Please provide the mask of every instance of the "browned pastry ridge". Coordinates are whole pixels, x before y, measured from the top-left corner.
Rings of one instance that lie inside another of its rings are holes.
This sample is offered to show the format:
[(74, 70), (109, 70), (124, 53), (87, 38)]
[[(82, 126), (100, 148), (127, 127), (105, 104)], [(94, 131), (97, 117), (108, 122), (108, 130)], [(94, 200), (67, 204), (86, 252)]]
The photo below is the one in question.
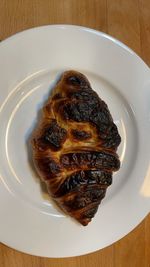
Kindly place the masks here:
[(51, 96), (43, 109), (43, 115), (42, 120), (33, 135), (32, 143), (33, 151), (33, 157), (36, 168), (42, 180), (46, 183), (48, 191), (51, 196), (62, 209), (68, 214), (73, 217), (83, 225), (87, 225), (94, 216), (102, 199), (105, 197), (106, 189), (112, 182), (112, 173), (120, 168), (120, 162), (116, 151), (121, 139), (116, 126), (113, 121), (112, 117), (105, 102), (100, 99), (96, 92), (92, 90), (90, 83), (84, 75), (75, 71), (66, 71), (56, 85)]

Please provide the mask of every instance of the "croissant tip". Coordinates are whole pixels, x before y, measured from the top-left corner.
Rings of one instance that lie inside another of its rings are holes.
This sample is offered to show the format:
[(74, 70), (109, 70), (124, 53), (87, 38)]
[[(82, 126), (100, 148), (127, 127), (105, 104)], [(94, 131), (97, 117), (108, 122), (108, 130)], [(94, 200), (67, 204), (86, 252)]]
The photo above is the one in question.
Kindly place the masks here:
[(83, 219), (78, 219), (78, 222), (83, 226), (87, 226), (91, 221), (91, 219), (87, 218)]

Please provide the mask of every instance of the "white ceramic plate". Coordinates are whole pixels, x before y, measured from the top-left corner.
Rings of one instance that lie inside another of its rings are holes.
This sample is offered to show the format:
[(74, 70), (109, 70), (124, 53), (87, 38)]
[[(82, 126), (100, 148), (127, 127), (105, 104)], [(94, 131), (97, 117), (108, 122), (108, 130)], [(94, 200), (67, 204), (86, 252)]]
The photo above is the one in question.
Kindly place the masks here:
[[(3, 41), (0, 45), (0, 146), (0, 241), (13, 248), (30, 254), (49, 257), (65, 257), (85, 254), (108, 246), (130, 232), (148, 213), (150, 209), (150, 92), (150, 72), (148, 67), (136, 54), (123, 44), (109, 36), (93, 30), (76, 26), (62, 25), (51, 25), (25, 31)], [(79, 225), (72, 219), (63, 215), (57, 209), (41, 186), (40, 182), (32, 166), (29, 139), (38, 117), (38, 112), (49, 93), (57, 75), (64, 70), (74, 69), (83, 72), (91, 82), (92, 86), (107, 103), (120, 132), (122, 140), (119, 150), (122, 166), (120, 170), (114, 176), (113, 185), (109, 187), (107, 194), (92, 222), (86, 227)]]

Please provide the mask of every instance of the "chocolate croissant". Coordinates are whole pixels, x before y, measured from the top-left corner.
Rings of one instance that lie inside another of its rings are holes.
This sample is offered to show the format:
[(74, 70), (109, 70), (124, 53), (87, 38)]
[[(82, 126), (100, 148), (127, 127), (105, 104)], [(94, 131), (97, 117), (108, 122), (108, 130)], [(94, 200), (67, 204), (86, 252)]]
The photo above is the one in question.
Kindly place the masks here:
[(37, 170), (42, 180), (46, 183), (49, 194), (64, 211), (83, 225), (87, 225), (94, 216), (102, 199), (105, 197), (107, 187), (112, 184), (112, 173), (120, 168), (120, 162), (116, 151), (121, 141), (117, 128), (113, 121), (112, 117), (105, 102), (100, 99), (96, 92), (92, 90), (91, 86), (87, 78), (81, 73), (74, 71), (66, 71), (57, 83), (51, 95), (43, 109), (43, 115), (40, 123), (34, 133), (32, 141), (33, 153), (33, 159)]

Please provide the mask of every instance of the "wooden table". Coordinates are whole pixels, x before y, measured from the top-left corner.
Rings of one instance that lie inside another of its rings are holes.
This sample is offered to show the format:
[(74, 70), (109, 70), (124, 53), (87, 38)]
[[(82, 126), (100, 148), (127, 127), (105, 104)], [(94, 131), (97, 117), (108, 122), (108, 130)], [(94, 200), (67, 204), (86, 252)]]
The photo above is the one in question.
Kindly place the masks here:
[[(0, 39), (2, 40), (15, 33), (31, 27), (48, 24), (75, 24), (90, 27), (107, 33), (115, 37), (125, 43), (144, 59), (146, 63), (150, 65), (150, 0), (0, 0)], [(31, 256), (16, 251), (7, 247), (2, 244), (0, 246), (0, 267), (68, 267), (73, 267), (77, 266), (88, 267), (150, 267), (150, 214), (137, 228), (121, 240), (113, 245), (97, 252), (80, 257), (61, 259), (50, 259)]]

